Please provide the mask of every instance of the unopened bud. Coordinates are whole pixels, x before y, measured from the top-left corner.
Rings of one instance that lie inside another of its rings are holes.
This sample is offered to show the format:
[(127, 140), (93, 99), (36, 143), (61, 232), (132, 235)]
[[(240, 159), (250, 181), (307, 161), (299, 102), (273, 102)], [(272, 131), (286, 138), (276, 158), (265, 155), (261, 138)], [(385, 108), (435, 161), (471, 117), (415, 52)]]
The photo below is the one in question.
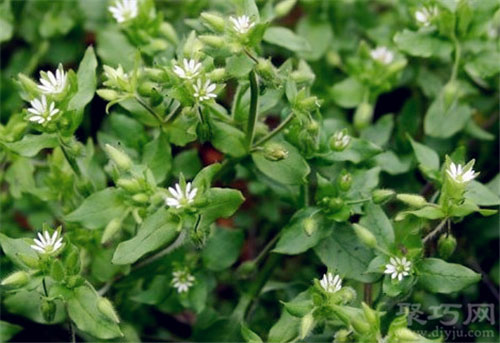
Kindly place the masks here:
[(387, 189), (377, 189), (372, 192), (372, 199), (375, 204), (382, 204), (388, 201), (393, 198), (396, 194), (393, 190)]
[(395, 331), (395, 336), (404, 342), (411, 341), (421, 341), (421, 337), (419, 335), (407, 328), (400, 328)]
[(283, 17), (287, 15), (294, 7), (297, 1), (298, 0), (284, 0), (275, 5), (274, 11), (277, 18)]
[(303, 228), (305, 232), (308, 236), (310, 236), (315, 232), (316, 232), (318, 227), (317, 222), (315, 219), (311, 218), (305, 218), (303, 221)]
[(130, 169), (132, 165), (132, 161), (131, 160), (127, 155), (127, 154), (123, 152), (108, 144), (106, 144), (105, 147), (106, 152), (111, 160), (121, 169), (124, 170), (128, 170)]
[(121, 93), (114, 90), (108, 89), (99, 89), (96, 91), (99, 96), (105, 100), (110, 101), (114, 101), (120, 98), (121, 94), (120, 96)]
[(10, 287), (17, 288), (21, 287), (27, 284), (29, 280), (29, 274), (24, 271), (16, 271), (5, 278), (1, 281), (0, 285), (2, 286), (6, 286)]
[(302, 318), (300, 328), (300, 338), (303, 339), (310, 333), (313, 328), (315, 323), (314, 318), (312, 313), (309, 313), (303, 317)]
[(288, 152), (281, 144), (272, 142), (265, 145), (264, 150), (264, 157), (269, 160), (272, 161), (277, 161), (285, 159), (288, 157)]
[(144, 68), (142, 71), (144, 75), (148, 78), (153, 80), (154, 81), (159, 81), (157, 82), (165, 81), (166, 77), (167, 79), (167, 74), (164, 70), (157, 68)]
[(339, 177), (338, 181), (338, 185), (341, 191), (347, 191), (351, 188), (352, 182), (352, 177), (350, 173), (344, 170)]
[(428, 204), (425, 198), (419, 195), (413, 194), (407, 194), (403, 193), (401, 194), (397, 194), (396, 197), (399, 200), (413, 207), (420, 208)]
[(362, 306), (365, 317), (368, 324), (372, 327), (377, 327), (379, 324), (378, 316), (377, 313), (364, 302), (362, 302)]
[(454, 102), (458, 97), (459, 91), (459, 86), (457, 82), (458, 81), (451, 81), (447, 83), (443, 89), (443, 99), (445, 107), (445, 108), (449, 108)]
[(257, 264), (252, 260), (248, 261), (246, 261), (239, 266), (237, 270), (237, 274), (239, 278), (243, 278), (244, 279), (248, 278), (255, 272), (257, 268)]
[(223, 81), (226, 76), (226, 72), (225, 68), (217, 68), (211, 71), (212, 72), (207, 73), (207, 78), (214, 82)]
[(353, 228), (357, 236), (362, 243), (371, 248), (372, 248), (376, 247), (377, 243), (377, 241), (375, 237), (372, 232), (371, 232), (366, 228), (360, 225), (355, 223), (354, 225), (353, 223)]
[(312, 111), (317, 109), (321, 106), (320, 102), (316, 96), (310, 96), (300, 100), (298, 103), (298, 107), (306, 111)]
[(330, 139), (329, 143), (332, 150), (335, 151), (339, 152), (345, 150), (350, 143), (352, 138), (348, 135), (346, 130), (340, 130), (342, 131), (337, 131)]
[(39, 265), (39, 259), (34, 257), (22, 254), (17, 254), (18, 258), (28, 267), (32, 269), (38, 269)]
[(207, 12), (203, 12), (200, 16), (203, 23), (207, 26), (214, 31), (219, 32), (223, 32), (225, 28), (225, 20), (219, 15)]
[(141, 203), (143, 204), (149, 202), (149, 196), (147, 194), (143, 193), (140, 193), (133, 195), (132, 198), (135, 202)]
[(265, 80), (269, 81), (273, 81), (277, 79), (277, 74), (275, 69), (272, 63), (269, 59), (259, 58), (256, 66), (256, 70), (259, 75)]
[(344, 201), (340, 198), (336, 197), (332, 198), (328, 198), (324, 200), (326, 200), (326, 204), (329, 212), (334, 213), (338, 212), (344, 205)]
[(365, 128), (372, 122), (373, 114), (373, 106), (366, 102), (364, 102), (359, 105), (358, 106), (354, 115), (354, 120), (353, 118), (354, 126), (359, 130)]
[(444, 259), (448, 258), (452, 255), (456, 248), (457, 244), (456, 238), (453, 235), (449, 234), (442, 234), (439, 239), (438, 242), (438, 248), (439, 256)]
[(131, 193), (135, 193), (140, 191), (143, 189), (142, 188), (138, 180), (134, 179), (132, 179), (120, 178), (116, 183), (119, 187)]
[(204, 44), (210, 47), (218, 49), (224, 47), (225, 43), (225, 40), (221, 37), (213, 35), (202, 35), (198, 37)]
[(366, 322), (358, 318), (352, 318), (351, 320), (351, 324), (354, 330), (355, 331), (359, 334), (362, 335), (367, 333), (370, 332), (370, 325)]
[(56, 305), (54, 301), (43, 298), (41, 302), (40, 309), (43, 317), (45, 321), (49, 323), (53, 321), (56, 313)]
[(163, 21), (160, 25), (159, 31), (172, 43), (176, 44), (178, 41), (178, 39), (177, 34), (175, 29), (170, 23)]
[(122, 225), (122, 221), (117, 218), (113, 218), (107, 225), (103, 233), (101, 240), (101, 244), (104, 244), (110, 241), (110, 240), (120, 229)]
[(334, 337), (334, 343), (347, 343), (349, 340), (350, 331), (349, 331), (345, 329), (340, 329), (342, 330), (338, 330)]
[(148, 97), (154, 94), (155, 89), (156, 85), (155, 83), (147, 81), (143, 82), (141, 82), (138, 87), (138, 92), (140, 95)]
[(116, 323), (117, 323), (121, 322), (113, 306), (110, 301), (106, 298), (102, 297), (98, 300), (97, 304), (97, 308), (107, 317), (112, 321)]

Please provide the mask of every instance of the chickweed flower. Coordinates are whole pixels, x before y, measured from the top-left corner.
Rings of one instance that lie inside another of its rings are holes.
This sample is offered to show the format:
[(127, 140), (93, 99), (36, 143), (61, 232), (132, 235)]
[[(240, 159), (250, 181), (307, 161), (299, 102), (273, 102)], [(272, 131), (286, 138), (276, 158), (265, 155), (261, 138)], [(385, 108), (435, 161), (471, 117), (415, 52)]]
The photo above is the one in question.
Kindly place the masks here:
[(405, 276), (408, 276), (411, 269), (411, 262), (406, 259), (406, 257), (398, 258), (400, 257), (391, 257), (389, 263), (385, 266), (386, 268), (384, 272), (386, 274), (390, 274), (392, 279), (393, 279), (397, 278), (400, 282)]
[(343, 130), (339, 131), (337, 131), (332, 137), (330, 140), (330, 146), (332, 150), (337, 151), (342, 151), (346, 149), (349, 144), (351, 140), (351, 137)]
[(57, 236), (60, 234), (56, 230), (51, 237), (48, 231), (44, 231), (43, 234), (39, 232), (38, 235), (38, 239), (34, 239), (35, 244), (31, 245), (31, 248), (40, 253), (45, 254), (53, 254), (62, 246), (62, 242), (63, 238)]
[(426, 8), (428, 7), (423, 7), (415, 12), (415, 18), (418, 23), (424, 26), (429, 26), (433, 17), (434, 17), (438, 14), (438, 10), (437, 7), (432, 7)]
[(60, 64), (54, 75), (51, 71), (41, 72), (41, 76), (39, 80), (41, 84), (37, 86), (43, 93), (48, 94), (59, 94), (65, 89), (67, 81), (67, 74), (64, 70), (61, 64)]
[(206, 80), (204, 84), (199, 78), (196, 83), (196, 84), (193, 85), (194, 92), (193, 94), (196, 99), (201, 102), (208, 100), (212, 98), (216, 98), (217, 96), (214, 92), (216, 88), (216, 85), (212, 83), (211, 82), (210, 80)]
[(472, 168), (472, 165), (468, 167), (468, 166), (463, 167), (461, 164), (456, 164), (452, 162), (451, 163), (449, 167), (446, 171), (449, 176), (450, 176), (452, 180), (458, 183), (466, 183), (472, 180), (480, 174), (475, 172)]
[(28, 110), (29, 114), (28, 121), (35, 122), (39, 124), (43, 124), (49, 121), (51, 121), (56, 114), (59, 113), (59, 109), (55, 108), (54, 102), (51, 102), (48, 106), (47, 100), (45, 95), (42, 95), (40, 99), (35, 99), (30, 102), (31, 106)]
[(118, 23), (122, 23), (128, 21), (137, 17), (138, 13), (138, 7), (137, 0), (118, 0), (114, 2), (114, 6), (109, 6), (108, 9), (112, 14)]
[(130, 87), (130, 83), (128, 74), (124, 72), (123, 68), (120, 64), (116, 69), (106, 65), (104, 65), (103, 68), (106, 79), (103, 83), (105, 86), (122, 90), (128, 90)]
[(247, 15), (241, 15), (243, 16), (235, 17), (230, 17), (230, 21), (231, 21), (233, 25), (233, 29), (238, 33), (240, 34), (244, 34), (248, 32), (255, 24), (250, 19)]
[(172, 282), (173, 287), (176, 288), (178, 293), (187, 292), (192, 285), (193, 287), (193, 285), (195, 281), (195, 277), (190, 274), (187, 270), (179, 270), (172, 273), (173, 277)]
[(192, 187), (191, 181), (186, 184), (185, 189), (182, 189), (178, 182), (175, 186), (175, 190), (173, 187), (169, 187), (168, 190), (172, 196), (170, 197), (166, 197), (165, 201), (168, 206), (176, 208), (180, 208), (189, 204), (193, 202), (198, 190), (196, 187)]
[(370, 54), (373, 59), (383, 64), (389, 64), (393, 62), (394, 58), (394, 53), (384, 46), (380, 46), (382, 47), (378, 47), (375, 49), (371, 50)]
[(173, 69), (174, 73), (181, 78), (189, 80), (194, 78), (199, 74), (202, 64), (193, 59), (183, 59), (183, 67), (178, 65), (175, 65)]
[(324, 274), (322, 279), (320, 280), (320, 284), (325, 291), (329, 293), (334, 293), (338, 291), (342, 288), (342, 280), (339, 275), (335, 275), (329, 272), (325, 274)]

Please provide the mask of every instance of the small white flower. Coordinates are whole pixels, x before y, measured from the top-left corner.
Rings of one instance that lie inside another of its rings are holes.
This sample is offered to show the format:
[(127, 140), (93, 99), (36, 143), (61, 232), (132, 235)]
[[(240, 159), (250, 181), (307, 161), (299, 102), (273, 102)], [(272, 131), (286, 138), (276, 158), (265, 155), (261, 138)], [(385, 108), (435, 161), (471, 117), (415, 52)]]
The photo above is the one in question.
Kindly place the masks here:
[(202, 64), (193, 59), (183, 59), (183, 67), (178, 65), (175, 65), (173, 69), (174, 73), (183, 79), (192, 79), (198, 75), (200, 71)]
[(405, 276), (408, 276), (411, 269), (411, 262), (406, 259), (406, 257), (399, 258), (397, 257), (391, 257), (390, 259), (390, 263), (386, 264), (384, 273), (387, 274), (391, 274), (391, 278), (393, 279), (397, 278), (400, 282)]
[(382, 47), (378, 47), (375, 49), (371, 50), (370, 54), (373, 59), (381, 63), (385, 64), (389, 64), (393, 62), (394, 58), (394, 53), (384, 46), (380, 46)]
[(114, 2), (114, 6), (109, 6), (108, 9), (119, 24), (137, 17), (138, 13), (138, 7), (137, 0), (118, 0)]
[(212, 98), (216, 98), (217, 96), (214, 92), (216, 88), (216, 85), (212, 83), (211, 82), (210, 80), (206, 80), (204, 84), (202, 84), (202, 80), (198, 79), (196, 84), (193, 85), (194, 92), (193, 94), (195, 98), (197, 98), (200, 102), (208, 100)]
[(334, 293), (338, 291), (342, 288), (342, 280), (339, 275), (335, 275), (329, 272), (328, 273), (323, 275), (323, 277), (320, 282), (320, 284), (325, 291), (330, 293)]
[(248, 32), (255, 24), (250, 19), (247, 15), (241, 15), (243, 16), (235, 17), (230, 17), (230, 21), (232, 22), (234, 30), (240, 34), (244, 34)]
[(38, 235), (38, 239), (35, 238), (34, 241), (35, 244), (30, 246), (32, 249), (43, 254), (53, 254), (62, 246), (62, 242), (63, 238), (58, 236), (58, 231), (55, 231), (51, 237), (48, 231), (44, 231), (43, 234), (39, 232)]
[(43, 124), (53, 119), (56, 114), (59, 113), (59, 109), (55, 108), (54, 102), (51, 102), (47, 107), (47, 100), (45, 96), (46, 95), (42, 95), (40, 99), (36, 98), (30, 102), (31, 106), (32, 107), (28, 108), (29, 116), (28, 121), (35, 122), (39, 124)]
[(475, 173), (471, 166), (467, 171), (461, 164), (456, 164), (452, 162), (451, 163), (449, 167), (446, 171), (447, 173), (455, 182), (460, 183), (465, 183), (470, 181), (477, 177), (480, 173)]
[(426, 8), (428, 7), (423, 7), (415, 12), (415, 18), (418, 23), (424, 26), (429, 26), (433, 17), (434, 17), (438, 14), (438, 10), (437, 7), (432, 7)]
[(129, 90), (130, 86), (129, 78), (128, 74), (124, 72), (123, 68), (120, 64), (116, 69), (106, 65), (104, 65), (103, 68), (106, 79), (103, 83), (105, 86), (122, 90)]
[(50, 71), (45, 72), (41, 72), (41, 76), (39, 80), (41, 84), (37, 86), (43, 93), (48, 94), (59, 94), (65, 89), (67, 81), (67, 74), (63, 68), (60, 64), (57, 70), (56, 69), (55, 75)]
[(332, 144), (332, 148), (337, 151), (341, 151), (345, 149), (349, 144), (351, 140), (351, 137), (343, 130), (339, 131), (338, 131), (333, 135)]
[(195, 281), (195, 277), (190, 274), (187, 270), (179, 270), (172, 273), (173, 277), (172, 282), (173, 287), (176, 288), (178, 293), (187, 292), (192, 285), (193, 287), (193, 285)]
[(171, 207), (180, 208), (193, 202), (198, 190), (196, 187), (192, 187), (191, 182), (188, 182), (185, 189), (183, 190), (178, 183), (175, 186), (175, 190), (173, 187), (169, 187), (168, 190), (172, 197), (166, 197), (165, 201), (167, 205)]

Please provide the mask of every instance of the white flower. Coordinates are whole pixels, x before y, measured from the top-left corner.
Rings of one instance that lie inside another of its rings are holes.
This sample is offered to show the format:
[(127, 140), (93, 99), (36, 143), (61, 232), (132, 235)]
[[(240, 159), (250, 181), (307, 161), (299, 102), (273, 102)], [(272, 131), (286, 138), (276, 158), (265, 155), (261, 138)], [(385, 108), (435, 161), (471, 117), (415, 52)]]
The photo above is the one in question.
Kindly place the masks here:
[(330, 293), (334, 293), (338, 291), (342, 288), (342, 280), (339, 275), (335, 275), (329, 272), (328, 273), (323, 275), (323, 277), (320, 282), (320, 284), (325, 291)]
[(380, 46), (382, 47), (378, 47), (375, 49), (371, 50), (370, 54), (373, 59), (381, 63), (386, 64), (391, 64), (394, 59), (394, 53), (384, 46)]
[(173, 287), (176, 288), (178, 293), (187, 292), (191, 286), (193, 286), (195, 279), (195, 277), (190, 274), (187, 270), (179, 270), (172, 273), (173, 277), (172, 282)]
[(391, 278), (393, 279), (397, 278), (400, 282), (405, 276), (409, 275), (409, 274), (411, 267), (411, 262), (407, 261), (406, 257), (402, 257), (401, 259), (397, 257), (391, 257), (390, 259), (390, 263), (386, 264), (386, 268), (384, 272), (386, 274), (391, 274)]
[(343, 130), (339, 131), (337, 131), (333, 136), (331, 141), (332, 147), (335, 151), (341, 151), (345, 149), (349, 144), (351, 140), (351, 137)]
[(58, 231), (55, 231), (51, 237), (48, 231), (44, 231), (42, 235), (39, 231), (38, 235), (38, 239), (34, 238), (34, 245), (31, 245), (31, 248), (43, 254), (53, 254), (62, 246), (62, 242), (63, 238), (61, 237), (58, 238)]
[(184, 66), (175, 65), (173, 69), (174, 73), (178, 75), (180, 78), (185, 79), (192, 79), (198, 75), (200, 71), (202, 64), (193, 59), (183, 59), (183, 64)]
[(423, 7), (415, 12), (415, 18), (418, 23), (424, 26), (429, 26), (433, 17), (434, 17), (438, 14), (438, 10), (437, 7), (428, 7), (430, 8)]
[(131, 85), (129, 79), (129, 74), (125, 73), (122, 66), (118, 65), (116, 69), (106, 65), (104, 65), (103, 68), (106, 79), (103, 83), (105, 86), (121, 90), (130, 91)]
[(47, 107), (47, 100), (45, 96), (46, 95), (42, 95), (40, 99), (35, 99), (30, 102), (31, 106), (32, 107), (28, 108), (29, 116), (28, 120), (39, 124), (43, 124), (53, 119), (56, 114), (59, 113), (59, 109), (55, 108), (54, 102), (51, 102)]
[(41, 76), (39, 80), (41, 84), (37, 86), (43, 93), (48, 94), (56, 94), (60, 93), (65, 89), (67, 81), (67, 75), (62, 66), (63, 65), (59, 65), (58, 69), (56, 70), (55, 75), (50, 71), (45, 72), (41, 72)]
[(244, 34), (248, 32), (255, 24), (250, 19), (247, 15), (241, 15), (243, 16), (235, 17), (230, 17), (230, 21), (232, 22), (234, 30), (240, 34)]
[(211, 82), (210, 80), (206, 80), (204, 84), (202, 84), (202, 80), (198, 79), (196, 84), (193, 85), (194, 91), (193, 95), (196, 98), (201, 102), (212, 98), (216, 98), (218, 96), (214, 93), (213, 93), (216, 88), (216, 85), (212, 83)]
[(470, 181), (477, 177), (480, 174), (475, 172), (471, 167), (466, 170), (461, 164), (456, 164), (452, 162), (451, 163), (449, 167), (446, 171), (447, 173), (455, 182), (460, 183), (465, 183)]
[(172, 187), (167, 188), (172, 196), (173, 197), (166, 197), (165, 201), (167, 205), (171, 207), (180, 208), (193, 202), (198, 190), (192, 186), (191, 182), (188, 182), (185, 189), (183, 190), (178, 183), (175, 185), (175, 189)]
[(112, 14), (118, 23), (122, 23), (131, 19), (135, 18), (138, 14), (138, 9), (137, 0), (118, 0), (114, 2), (114, 6), (109, 6), (108, 9)]

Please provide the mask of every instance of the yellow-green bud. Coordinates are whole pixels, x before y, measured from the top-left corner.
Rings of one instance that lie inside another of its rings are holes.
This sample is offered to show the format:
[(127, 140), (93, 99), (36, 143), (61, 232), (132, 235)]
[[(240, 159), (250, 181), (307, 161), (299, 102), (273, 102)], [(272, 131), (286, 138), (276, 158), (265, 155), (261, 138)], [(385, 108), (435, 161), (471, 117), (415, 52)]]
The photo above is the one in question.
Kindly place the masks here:
[(298, 107), (306, 111), (311, 111), (315, 110), (321, 106), (320, 102), (316, 96), (310, 96), (298, 101)]
[(269, 160), (272, 161), (277, 161), (285, 159), (288, 157), (288, 152), (281, 144), (273, 142), (266, 144), (264, 148), (264, 157)]
[(170, 23), (163, 21), (161, 24), (159, 29), (162, 34), (172, 43), (176, 44), (178, 41), (177, 33), (176, 33), (175, 29)]
[(200, 16), (204, 24), (214, 31), (219, 32), (223, 32), (225, 28), (225, 20), (220, 16), (219, 15), (207, 12), (202, 12)]
[(395, 331), (395, 336), (399, 339), (404, 342), (413, 341), (421, 341), (421, 337), (416, 333), (407, 328), (400, 328)]
[(355, 331), (361, 335), (370, 332), (370, 325), (366, 322), (358, 318), (352, 318), (350, 322), (354, 330)]
[(427, 202), (425, 198), (419, 195), (413, 194), (407, 194), (403, 193), (401, 194), (397, 194), (396, 197), (399, 200), (413, 207), (420, 208), (427, 205)]
[(303, 228), (305, 232), (308, 236), (310, 236), (315, 232), (317, 231), (317, 221), (313, 218), (305, 218), (303, 221)]
[(326, 201), (328, 209), (330, 212), (334, 213), (338, 211), (344, 206), (344, 202), (341, 198), (335, 197), (333, 198), (327, 198)]
[(106, 298), (105, 297), (101, 297), (98, 301), (97, 303), (97, 307), (99, 310), (101, 312), (108, 318), (112, 321), (116, 323), (117, 323), (121, 322), (113, 306), (110, 301)]
[(438, 241), (438, 248), (439, 256), (444, 259), (448, 258), (452, 255), (456, 248), (457, 244), (456, 238), (452, 235), (447, 233), (441, 235)]
[(351, 137), (348, 135), (346, 130), (342, 130), (334, 133), (334, 135), (330, 138), (329, 142), (330, 148), (334, 151), (340, 152), (346, 149), (348, 145), (349, 145), (351, 141)]
[(2, 286), (6, 286), (10, 287), (17, 288), (21, 287), (27, 284), (29, 280), (29, 274), (24, 271), (16, 271), (5, 278), (1, 281), (0, 285)]
[(37, 85), (32, 79), (25, 75), (21, 73), (19, 73), (18, 76), (18, 80), (21, 86), (28, 92), (32, 94), (38, 94), (39, 91)]
[(338, 181), (338, 185), (341, 190), (343, 191), (347, 191), (351, 188), (352, 182), (352, 177), (350, 173), (346, 171), (343, 171), (339, 177)]
[(331, 50), (326, 55), (326, 59), (327, 63), (333, 66), (337, 66), (341, 65), (341, 58), (337, 51)]
[(149, 196), (147, 194), (143, 193), (139, 193), (132, 196), (132, 200), (133, 200), (139, 203), (147, 203), (149, 200)]
[(28, 267), (32, 269), (37, 269), (39, 266), (39, 259), (34, 257), (22, 254), (18, 254), (19, 259)]
[(273, 81), (277, 79), (277, 74), (275, 69), (272, 63), (269, 59), (259, 58), (256, 66), (256, 70), (259, 75), (264, 79), (269, 81)]
[(340, 329), (342, 330), (338, 330), (334, 337), (334, 343), (347, 343), (349, 339), (350, 331), (349, 331), (345, 329)]
[(167, 75), (164, 70), (156, 68), (144, 68), (142, 71), (146, 77), (155, 81), (164, 81), (167, 76)]
[(155, 93), (154, 92), (156, 85), (155, 83), (147, 81), (140, 83), (138, 89), (139, 94), (143, 96), (150, 96)]
[(49, 323), (53, 321), (56, 313), (56, 304), (51, 300), (46, 299), (42, 299), (40, 307), (41, 312), (43, 317), (45, 321)]
[(249, 277), (255, 272), (257, 268), (257, 264), (252, 260), (248, 261), (246, 261), (239, 266), (237, 270), (237, 274), (239, 278), (243, 278), (244, 279)]
[(445, 108), (449, 108), (458, 97), (459, 93), (459, 86), (457, 82), (458, 81), (450, 81), (444, 86), (443, 91), (443, 99), (445, 107)]
[(373, 114), (373, 107), (370, 103), (364, 102), (359, 105), (358, 106), (354, 115), (353, 122), (354, 122), (354, 126), (359, 130), (365, 128), (372, 122)]
[(353, 228), (357, 236), (362, 243), (371, 248), (372, 248), (376, 247), (377, 243), (377, 241), (375, 237), (369, 230), (364, 227), (360, 225), (355, 223), (354, 225), (353, 223)]
[(225, 43), (225, 40), (221, 37), (213, 35), (202, 35), (198, 37), (200, 38), (199, 39), (206, 45), (213, 48), (220, 48), (224, 47)]
[(131, 159), (127, 156), (127, 154), (123, 152), (108, 144), (106, 144), (105, 147), (106, 152), (108, 155), (119, 168), (123, 170), (128, 170), (132, 167), (132, 163)]
[(297, 71), (293, 71), (290, 75), (292, 80), (296, 82), (297, 83), (311, 83), (314, 81), (315, 75), (310, 72), (309, 72), (302, 70), (295, 70)]
[(302, 317), (300, 329), (300, 338), (303, 339), (309, 334), (314, 327), (315, 323), (314, 318), (312, 313), (308, 313), (308, 314), (303, 317)]
[(226, 72), (225, 68), (217, 68), (211, 71), (212, 72), (207, 73), (207, 76), (211, 81), (216, 82), (224, 80), (224, 79), (226, 76)]
[(120, 229), (122, 225), (122, 221), (117, 218), (113, 218), (107, 225), (103, 233), (101, 240), (101, 244), (104, 244), (108, 242)]
[(364, 302), (362, 302), (362, 306), (365, 317), (368, 324), (372, 327), (378, 327), (379, 323), (378, 317), (377, 313)]
[(113, 101), (117, 100), (120, 96), (121, 93), (114, 90), (108, 89), (99, 89), (96, 91), (99, 96), (105, 100), (109, 101)]
[(284, 0), (275, 5), (274, 11), (277, 18), (283, 17), (289, 13), (294, 7), (297, 1), (298, 0)]
[(131, 193), (135, 193), (140, 191), (143, 189), (142, 188), (138, 180), (134, 179), (131, 179), (121, 178), (117, 180), (116, 185)]
[(387, 189), (377, 189), (372, 192), (372, 199), (375, 204), (382, 204), (388, 201), (393, 198), (396, 194), (393, 190)]

